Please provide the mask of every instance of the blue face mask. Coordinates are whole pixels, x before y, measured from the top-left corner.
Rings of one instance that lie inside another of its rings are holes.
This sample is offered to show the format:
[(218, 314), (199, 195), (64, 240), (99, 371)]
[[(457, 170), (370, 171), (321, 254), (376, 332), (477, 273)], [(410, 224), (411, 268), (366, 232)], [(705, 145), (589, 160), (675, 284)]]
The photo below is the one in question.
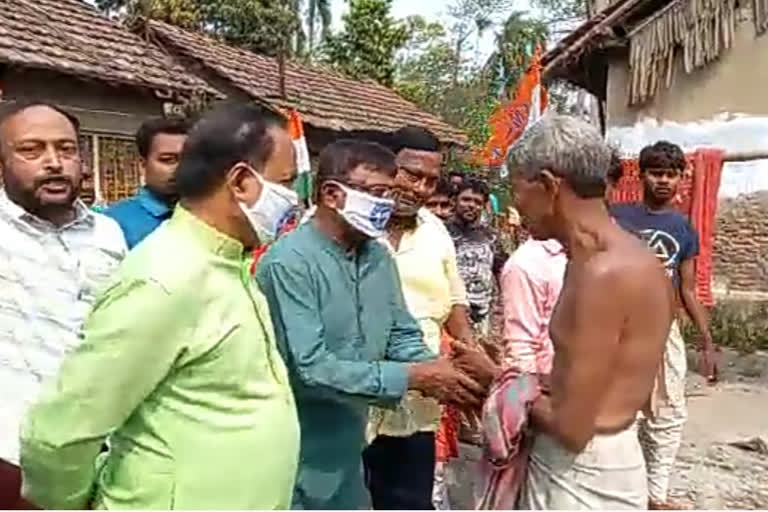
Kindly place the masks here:
[(345, 206), (341, 209), (337, 209), (338, 213), (354, 228), (370, 238), (379, 238), (385, 234), (388, 222), (394, 210), (394, 200), (377, 197), (352, 189), (337, 182), (332, 182), (343, 190), (346, 195)]

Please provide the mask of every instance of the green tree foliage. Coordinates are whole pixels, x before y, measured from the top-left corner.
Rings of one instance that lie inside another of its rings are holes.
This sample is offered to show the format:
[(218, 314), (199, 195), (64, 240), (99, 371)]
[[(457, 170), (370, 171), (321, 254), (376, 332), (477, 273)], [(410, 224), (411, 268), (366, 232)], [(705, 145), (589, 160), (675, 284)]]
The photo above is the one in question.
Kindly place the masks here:
[[(505, 4), (500, 0), (459, 0), (449, 8), (453, 18), (448, 31), (438, 22), (429, 22), (421, 17), (412, 17), (407, 20), (410, 36), (405, 49), (398, 58), (396, 88), (404, 97), (466, 131), (473, 145), (482, 145), (487, 141), (489, 134), (488, 118), (498, 104), (500, 92), (514, 86), (529, 62), (536, 43), (546, 41), (547, 29), (542, 23), (514, 11), (497, 29), (495, 50), (484, 66), (468, 55), (474, 50), (468, 42), (474, 32), (478, 32), (485, 26), (496, 27), (496, 21), (487, 18), (487, 7), (502, 8)], [(457, 54), (457, 47), (463, 49)]]
[(514, 0), (455, 0), (448, 7), (448, 11), (452, 19), (450, 29), (453, 39), (453, 46), (457, 66), (454, 70), (453, 79), (457, 84), (462, 74), (466, 70), (467, 62), (473, 61), (472, 56), (468, 56), (466, 51), (474, 35), (475, 40), (474, 51), (479, 51), (479, 44), (486, 31), (493, 27), (496, 21), (493, 16), (506, 11), (514, 4)]
[(317, 29), (319, 24), (321, 41), (327, 39), (330, 34), (332, 18), (331, 0), (307, 0), (307, 8), (306, 23), (308, 31), (308, 37), (309, 49), (311, 52), (317, 42)]
[(411, 101), (432, 112), (443, 113), (443, 101), (447, 98), (447, 94), (454, 86), (454, 68), (460, 64), (456, 60), (453, 46), (448, 38), (445, 28), (438, 22), (429, 22), (420, 16), (414, 16), (407, 19), (410, 38), (397, 60), (397, 70), (396, 91)]
[(511, 14), (505, 22), (500, 32), (496, 34), (494, 51), (486, 62), (485, 69), (491, 78), (492, 87), (500, 93), (514, 87), (523, 75), (537, 44), (545, 45), (548, 35), (548, 28), (542, 21), (530, 18), (523, 12), (516, 11)]
[(296, 35), (300, 25), (295, 2), (288, 0), (96, 0), (97, 6), (108, 13), (121, 15), (129, 21), (144, 18), (156, 19), (189, 29), (200, 30), (215, 36), (228, 43), (268, 55), (276, 55), (282, 51), (289, 54), (295, 50)]
[(409, 39), (409, 29), (406, 23), (395, 21), (390, 15), (392, 0), (349, 0), (349, 12), (343, 15), (343, 30), (337, 34), (329, 35), (324, 44), (323, 52), (325, 60), (334, 67), (352, 76), (360, 78), (370, 78), (390, 87), (393, 83), (395, 74), (395, 55)]
[(294, 38), (294, 55), (311, 60), (316, 56), (317, 43), (325, 40), (331, 34), (332, 12), (332, 0), (292, 0), (294, 13), (296, 18), (296, 32)]
[(257, 53), (276, 55), (282, 50), (287, 54), (293, 53), (292, 41), (299, 27), (299, 20), (293, 4), (285, 0), (209, 0), (212, 5), (207, 10), (203, 27), (210, 27), (213, 33), (228, 43), (249, 49)]
[(202, 7), (198, 1), (194, 0), (95, 0), (98, 8), (112, 15), (122, 14), (127, 19), (147, 18), (161, 20), (185, 28), (198, 28), (202, 18)]
[(561, 21), (568, 21), (581, 20), (589, 16), (591, 10), (592, 0), (531, 0), (532, 7), (539, 9), (543, 12), (544, 16), (542, 21), (549, 23)]

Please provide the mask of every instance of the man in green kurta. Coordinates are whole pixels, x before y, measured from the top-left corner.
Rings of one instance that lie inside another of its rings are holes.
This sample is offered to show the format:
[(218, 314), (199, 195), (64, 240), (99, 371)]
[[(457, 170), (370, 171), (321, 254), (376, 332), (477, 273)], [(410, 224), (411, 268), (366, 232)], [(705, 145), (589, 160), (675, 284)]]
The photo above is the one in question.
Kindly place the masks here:
[(395, 262), (386, 247), (377, 240), (383, 233), (395, 203), (390, 199), (396, 167), (394, 154), (378, 144), (359, 141), (339, 141), (327, 147), (320, 156), (318, 175), (318, 209), (312, 218), (293, 232), (281, 237), (260, 262), (256, 277), (269, 302), (278, 343), (288, 365), (298, 407), (302, 440), (299, 472), (293, 500), (293, 509), (358, 509), (370, 507), (370, 499), (363, 482), (362, 460), (368, 405), (396, 405), (409, 389), (458, 405), (478, 404), (483, 391), (473, 380), (456, 370), (447, 359), (434, 359), (434, 353), (424, 344), (421, 330), (405, 306)]
[[(280, 220), (294, 204), (291, 191), (276, 183), (290, 183), (296, 174), (293, 146), (281, 119), (247, 106), (230, 106), (206, 115), (194, 128), (184, 149), (176, 181), (182, 199), (172, 218), (126, 257), (110, 287), (100, 297), (84, 327), (82, 342), (64, 362), (58, 378), (29, 413), (22, 436), (23, 495), (39, 507), (55, 509), (103, 508), (121, 509), (283, 509), (290, 506), (299, 449), (299, 426), (287, 372), (276, 346), (267, 305), (250, 276), (247, 250), (275, 232)], [(109, 450), (99, 454), (106, 441)]]

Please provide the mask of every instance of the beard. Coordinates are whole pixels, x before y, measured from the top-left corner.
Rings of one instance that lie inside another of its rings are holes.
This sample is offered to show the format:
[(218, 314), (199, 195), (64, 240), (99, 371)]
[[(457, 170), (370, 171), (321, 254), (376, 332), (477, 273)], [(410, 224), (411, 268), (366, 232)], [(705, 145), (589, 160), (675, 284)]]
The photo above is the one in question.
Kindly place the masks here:
[(81, 180), (76, 180), (68, 176), (62, 175), (53, 175), (35, 179), (33, 186), (33, 193), (37, 201), (42, 208), (69, 206), (76, 200), (80, 193)]
[(16, 178), (17, 174), (12, 169), (3, 166), (3, 181), (7, 196), (14, 202), (30, 213), (37, 213), (65, 209), (69, 209), (80, 194), (81, 180), (60, 174), (39, 176), (34, 179), (31, 184), (26, 184)]
[(481, 217), (481, 213), (460, 212), (457, 215), (465, 225), (474, 225), (479, 221)]

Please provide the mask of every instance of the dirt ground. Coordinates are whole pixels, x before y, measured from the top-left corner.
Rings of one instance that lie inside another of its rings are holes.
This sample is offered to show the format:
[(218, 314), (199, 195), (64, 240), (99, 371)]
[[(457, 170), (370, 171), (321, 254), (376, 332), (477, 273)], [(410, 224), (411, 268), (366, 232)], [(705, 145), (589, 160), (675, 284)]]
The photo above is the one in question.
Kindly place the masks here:
[[(696, 375), (690, 373), (688, 381), (689, 420), (686, 426), (683, 442), (673, 476), (671, 494), (673, 499), (699, 509), (768, 509), (768, 354), (741, 356), (726, 351), (723, 356), (722, 381), (715, 386), (708, 386)], [(475, 447), (463, 444), (461, 458), (453, 463), (449, 480), (451, 501), (454, 509), (473, 509), (472, 491), (474, 468), (481, 451)], [(735, 447), (729, 443), (760, 439), (764, 444), (757, 443), (754, 447), (757, 451)]]
[[(699, 509), (767, 509), (768, 503), (768, 355), (737, 356), (731, 353), (725, 356), (725, 374), (722, 382), (714, 387), (706, 386), (698, 376), (689, 375), (688, 392), (689, 418), (672, 483), (672, 496)], [(757, 451), (734, 447), (730, 443), (762, 439), (763, 444), (754, 446)]]

